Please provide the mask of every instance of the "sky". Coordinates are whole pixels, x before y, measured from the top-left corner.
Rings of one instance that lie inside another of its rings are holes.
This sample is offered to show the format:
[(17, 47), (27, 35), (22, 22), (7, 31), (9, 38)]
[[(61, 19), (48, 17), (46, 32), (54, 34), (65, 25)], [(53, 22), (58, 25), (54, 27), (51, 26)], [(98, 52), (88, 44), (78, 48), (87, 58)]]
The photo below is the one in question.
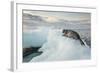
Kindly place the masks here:
[(57, 11), (59, 12), (51, 11), (36, 11), (28, 10), (24, 10), (23, 13), (28, 13), (33, 15), (37, 15), (43, 17), (46, 21), (50, 22), (54, 22), (60, 19), (68, 20), (72, 21), (76, 21), (75, 20), (77, 21), (82, 20), (90, 20), (90, 13), (86, 13), (72, 12), (65, 12)]
[[(23, 10), (23, 31), (28, 32), (30, 32), (34, 30), (32, 29), (36, 26), (45, 25), (58, 25), (56, 26), (61, 25), (67, 24), (68, 26), (69, 22), (68, 24), (69, 20), (71, 23), (74, 23), (69, 25), (71, 26), (69, 27), (73, 27), (77, 28), (78, 26), (78, 28), (83, 27), (85, 26), (79, 25), (72, 25), (75, 24), (76, 23), (72, 21), (78, 21), (78, 23), (83, 24), (84, 21), (85, 23), (86, 24), (91, 21), (91, 14), (90, 13), (86, 13), (80, 12), (82, 13), (76, 12), (66, 12), (62, 11), (64, 12), (60, 11), (42, 11), (36, 10), (38, 11), (34, 10)], [(84, 27), (87, 28), (85, 27), (90, 28), (90, 24), (89, 26), (87, 25)]]

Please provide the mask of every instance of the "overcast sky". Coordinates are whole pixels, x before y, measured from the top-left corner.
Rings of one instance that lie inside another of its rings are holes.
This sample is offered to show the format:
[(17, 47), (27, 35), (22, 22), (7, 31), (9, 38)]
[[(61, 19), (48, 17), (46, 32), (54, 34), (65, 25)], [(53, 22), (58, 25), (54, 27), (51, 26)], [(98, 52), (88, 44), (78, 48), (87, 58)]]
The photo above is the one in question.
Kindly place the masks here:
[(42, 16), (46, 21), (50, 22), (54, 22), (59, 20), (60, 19), (68, 20), (70, 21), (74, 21), (77, 20), (75, 21), (84, 20), (90, 20), (90, 13), (83, 13), (69, 12), (62, 12), (58, 11), (60, 12), (47, 11), (28, 11), (30, 10), (27, 11), (25, 10), (22, 12), (27, 13), (34, 15)]
[[(32, 10), (25, 10), (23, 11), (23, 14), (27, 15), (27, 14), (30, 14), (31, 16), (27, 16), (22, 18), (26, 18), (26, 19), (23, 19), (23, 31), (27, 31), (30, 32), (32, 30), (33, 31), (33, 29), (35, 27), (35, 25), (48, 25), (48, 24), (53, 24), (54, 25), (54, 24), (60, 24), (63, 25), (63, 22), (66, 22), (66, 24), (68, 24), (66, 21), (79, 21), (80, 24), (82, 24), (82, 22), (85, 22), (88, 23), (88, 20), (89, 22), (91, 21), (91, 14), (90, 13), (83, 13), (81, 12), (81, 13), (78, 13), (78, 12), (61, 12), (61, 11), (57, 11), (56, 13), (55, 11), (35, 11), (35, 10), (32, 11)], [(83, 28), (84, 26), (81, 26), (81, 25), (77, 25), (78, 27)], [(70, 27), (75, 27), (76, 28), (75, 26), (76, 26), (76, 25), (73, 26), (73, 25), (70, 25)], [(27, 19), (27, 17), (31, 19)], [(87, 25), (85, 26), (86, 29)], [(38, 17), (35, 17), (35, 16), (38, 16)], [(76, 24), (73, 22), (73, 24)], [(35, 18), (33, 19), (33, 17)], [(38, 21), (41, 20), (41, 21)], [(90, 27), (90, 24), (89, 27)], [(32, 16), (32, 18), (31, 17)]]

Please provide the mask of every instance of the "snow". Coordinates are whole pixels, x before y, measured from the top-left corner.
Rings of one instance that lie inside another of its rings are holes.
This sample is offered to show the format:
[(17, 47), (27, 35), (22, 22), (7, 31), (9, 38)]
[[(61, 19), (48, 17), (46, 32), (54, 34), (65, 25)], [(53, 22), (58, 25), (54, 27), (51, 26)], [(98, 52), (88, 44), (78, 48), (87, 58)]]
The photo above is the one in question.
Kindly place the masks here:
[(69, 60), (77, 60), (90, 59), (91, 55), (91, 49), (88, 47), (84, 45), (81, 45), (79, 41), (74, 39), (62, 36), (62, 35), (61, 31), (55, 30), (49, 30), (49, 32), (47, 38), (47, 42), (45, 42), (41, 48), (38, 50), (44, 52), (39, 56), (33, 58), (30, 62), (35, 62), (50, 61), (54, 61)]

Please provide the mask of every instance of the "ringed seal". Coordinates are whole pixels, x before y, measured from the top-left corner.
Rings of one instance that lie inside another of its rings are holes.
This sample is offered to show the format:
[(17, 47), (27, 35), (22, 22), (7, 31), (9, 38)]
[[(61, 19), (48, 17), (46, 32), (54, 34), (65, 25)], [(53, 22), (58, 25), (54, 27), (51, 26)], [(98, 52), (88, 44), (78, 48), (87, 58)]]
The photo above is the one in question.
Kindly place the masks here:
[(81, 44), (81, 45), (85, 45), (83, 41), (81, 40), (80, 35), (76, 32), (72, 30), (70, 30), (64, 29), (63, 32), (64, 33), (63, 36), (75, 39), (75, 40), (79, 40)]

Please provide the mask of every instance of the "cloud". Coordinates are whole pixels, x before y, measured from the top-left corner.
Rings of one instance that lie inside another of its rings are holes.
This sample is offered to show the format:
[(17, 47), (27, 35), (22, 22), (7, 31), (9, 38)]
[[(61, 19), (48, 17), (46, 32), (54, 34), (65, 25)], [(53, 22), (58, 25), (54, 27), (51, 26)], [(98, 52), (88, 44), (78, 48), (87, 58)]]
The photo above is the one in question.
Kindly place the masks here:
[(88, 13), (79, 13), (65, 12), (53, 12), (39, 11), (23, 11), (23, 21), (22, 19), (23, 23), (23, 32), (30, 32), (34, 30), (35, 29), (37, 29), (37, 27), (47, 26), (48, 27), (60, 28), (77, 29), (75, 28), (79, 29), (83, 28), (82, 29), (84, 28), (85, 29), (90, 29), (91, 19), (90, 14)]
[(36, 15), (44, 17), (52, 17), (50, 16), (55, 17), (59, 19), (72, 20), (87, 20), (91, 18), (91, 14), (90, 13), (78, 12), (71, 12), (57, 11), (41, 11), (37, 10), (39, 11), (33, 10), (26, 10), (22, 12), (24, 13), (28, 13), (32, 15)]

